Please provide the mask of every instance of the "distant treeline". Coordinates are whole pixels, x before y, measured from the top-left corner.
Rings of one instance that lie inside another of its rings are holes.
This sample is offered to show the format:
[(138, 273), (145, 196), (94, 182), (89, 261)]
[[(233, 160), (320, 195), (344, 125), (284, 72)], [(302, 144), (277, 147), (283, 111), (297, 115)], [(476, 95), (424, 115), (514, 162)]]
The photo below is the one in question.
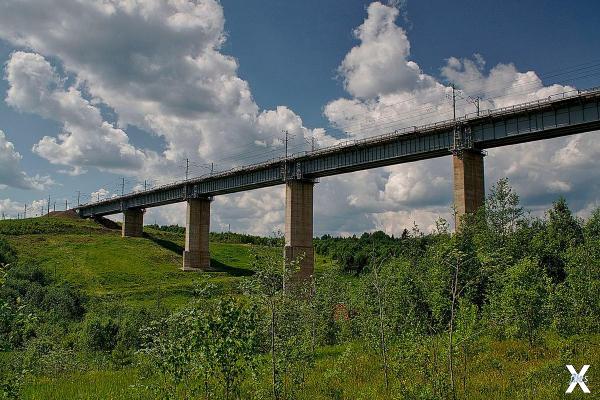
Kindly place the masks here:
[[(397, 256), (404, 255), (409, 251), (413, 250), (415, 245), (425, 249), (430, 238), (431, 237), (418, 234), (416, 238), (411, 236), (408, 230), (404, 229), (403, 234), (399, 237), (390, 236), (380, 230), (372, 233), (364, 233), (358, 237), (355, 235), (351, 237), (334, 237), (330, 235), (324, 235), (320, 238), (314, 240), (315, 249), (318, 254), (326, 255), (336, 260), (342, 269), (347, 272), (360, 273), (367, 267), (372, 259), (380, 259), (383, 255)], [(413, 231), (417, 232), (416, 226)]]
[[(248, 244), (273, 247), (274, 246), (283, 246), (283, 238), (278, 236), (266, 237), (257, 236), (232, 232), (210, 232), (210, 242), (244, 244)], [(162, 231), (180, 234), (185, 234), (185, 227), (177, 225), (161, 225), (154, 224), (146, 226), (148, 227)]]

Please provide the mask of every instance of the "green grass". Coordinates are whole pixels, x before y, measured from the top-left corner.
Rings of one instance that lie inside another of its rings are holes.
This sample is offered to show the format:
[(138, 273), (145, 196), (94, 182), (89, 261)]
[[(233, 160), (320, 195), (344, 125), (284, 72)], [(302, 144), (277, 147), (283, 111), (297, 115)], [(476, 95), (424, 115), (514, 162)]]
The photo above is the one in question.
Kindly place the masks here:
[(112, 231), (91, 220), (86, 220), (56, 217), (41, 217), (39, 218), (32, 218), (16, 220), (4, 220), (0, 221), (0, 235), (17, 236), (31, 234), (47, 234), (76, 233), (80, 234), (87, 233), (94, 233), (109, 232)]
[[(85, 291), (89, 296), (103, 301), (126, 303), (130, 305), (147, 305), (159, 300), (171, 308), (185, 303), (192, 295), (197, 281), (207, 279), (230, 292), (234, 290), (241, 277), (250, 274), (250, 260), (252, 248), (248, 245), (238, 244), (210, 243), (211, 263), (217, 272), (185, 272), (181, 270), (184, 239), (183, 235), (147, 229), (143, 238), (122, 238), (119, 231), (107, 229), (93, 221), (62, 218), (44, 217), (17, 221), (0, 221), (0, 231), (15, 248), (21, 262), (38, 264), (59, 281), (68, 281)], [(321, 265), (331, 263), (320, 258)]]
[[(117, 302), (135, 306), (149, 305), (159, 300), (168, 307), (177, 307), (189, 300), (198, 281), (207, 279), (229, 293), (234, 292), (241, 277), (251, 273), (250, 267), (252, 246), (243, 244), (210, 243), (211, 265), (216, 272), (185, 272), (181, 270), (184, 235), (145, 228), (145, 238), (122, 238), (120, 231), (108, 229), (94, 221), (56, 217), (42, 217), (22, 220), (10, 220), (0, 221), (0, 235), (4, 235), (16, 250), (20, 261), (38, 264), (59, 281), (69, 281), (92, 297), (107, 302)], [(318, 255), (316, 270), (320, 271), (332, 265), (332, 260)]]
[[(556, 338), (550, 337), (545, 339), (543, 344), (537, 345), (530, 349), (525, 341), (513, 340), (496, 341), (484, 338), (477, 342), (478, 351), (471, 358), (468, 364), (465, 382), (461, 359), (457, 360), (456, 368), (457, 398), (478, 400), (497, 399), (589, 399), (599, 390), (600, 370), (593, 367), (600, 364), (600, 336), (585, 337), (585, 345), (567, 360), (579, 369), (584, 364), (591, 364), (587, 377), (592, 396), (584, 394), (577, 388), (571, 395), (564, 394), (570, 377), (565, 367), (566, 360), (560, 355), (565, 345)], [(318, 350), (316, 364), (310, 371), (301, 392), (296, 394), (299, 400), (356, 399), (440, 399), (440, 393), (435, 391), (433, 382), (443, 383), (447, 381), (445, 360), (443, 352), (444, 342), (440, 341), (438, 351), (441, 358), (435, 368), (431, 363), (431, 348), (421, 348), (418, 357), (393, 358), (390, 363), (390, 392), (386, 394), (380, 357), (359, 343), (351, 343), (347, 345), (324, 347)], [(24, 390), (23, 399), (137, 399), (152, 398), (151, 393), (142, 389), (150, 383), (137, 368), (126, 368), (119, 370), (90, 370), (49, 377), (34, 377)], [(268, 369), (259, 372), (260, 385), (268, 389), (269, 373)], [(253, 393), (244, 393), (242, 398), (250, 398)]]

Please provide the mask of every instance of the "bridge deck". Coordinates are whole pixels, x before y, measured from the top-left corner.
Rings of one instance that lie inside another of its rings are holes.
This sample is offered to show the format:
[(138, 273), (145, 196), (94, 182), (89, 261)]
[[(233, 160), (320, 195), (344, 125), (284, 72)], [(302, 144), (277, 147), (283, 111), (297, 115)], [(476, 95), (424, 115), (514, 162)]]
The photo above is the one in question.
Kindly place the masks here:
[(226, 172), (175, 183), (94, 203), (78, 206), (77, 211), (84, 217), (110, 215), (134, 208), (147, 208), (184, 201), (188, 198), (206, 197), (283, 184), (288, 179), (311, 179), (349, 172), (449, 155), (454, 151), (466, 148), (484, 149), (586, 132), (600, 129), (600, 88), (586, 91), (564, 93), (550, 98), (496, 110), (486, 111), (477, 116), (466, 116), (455, 121), (446, 121), (419, 127), (413, 127), (366, 139), (347, 142), (312, 152), (308, 152), (259, 164), (234, 169)]

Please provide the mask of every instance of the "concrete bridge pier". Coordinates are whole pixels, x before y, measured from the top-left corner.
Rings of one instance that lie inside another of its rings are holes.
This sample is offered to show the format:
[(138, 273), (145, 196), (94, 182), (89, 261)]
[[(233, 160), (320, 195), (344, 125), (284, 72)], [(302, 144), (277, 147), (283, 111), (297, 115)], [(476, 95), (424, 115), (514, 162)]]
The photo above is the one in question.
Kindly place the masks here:
[(458, 229), (462, 217), (466, 214), (476, 212), (479, 207), (483, 205), (485, 198), (484, 173), (484, 163), (483, 159), (484, 155), (480, 150), (471, 149), (469, 150), (464, 150), (458, 155), (453, 155), (454, 199), (454, 203), (456, 210), (456, 218), (455, 225)]
[(306, 279), (312, 275), (314, 271), (313, 225), (313, 193), (314, 181), (310, 180), (291, 180), (286, 183), (285, 235), (285, 242), (284, 255), (286, 262), (290, 262), (300, 258), (300, 269), (296, 277), (301, 280)]
[(143, 219), (144, 209), (129, 209), (123, 211), (122, 237), (141, 237), (143, 234)]
[(187, 271), (205, 270), (210, 269), (209, 236), (210, 222), (210, 205), (211, 199), (205, 198), (187, 199), (186, 226), (185, 249), (183, 255), (183, 263), (182, 270)]

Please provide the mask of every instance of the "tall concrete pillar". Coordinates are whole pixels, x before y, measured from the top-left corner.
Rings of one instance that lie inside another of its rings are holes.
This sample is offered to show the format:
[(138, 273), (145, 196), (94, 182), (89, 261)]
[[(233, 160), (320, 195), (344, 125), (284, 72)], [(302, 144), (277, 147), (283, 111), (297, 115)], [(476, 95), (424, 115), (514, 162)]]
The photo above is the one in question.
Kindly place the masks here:
[(142, 209), (132, 209), (128, 210), (124, 210), (123, 214), (122, 233), (122, 237), (141, 237), (143, 234), (143, 215), (144, 213)]
[(459, 155), (453, 155), (454, 196), (454, 204), (456, 208), (456, 227), (460, 226), (461, 218), (468, 213), (474, 213), (484, 203), (485, 197), (483, 152), (476, 150), (465, 150)]
[(297, 275), (298, 279), (305, 279), (314, 273), (313, 223), (313, 191), (314, 181), (291, 180), (287, 182), (286, 187), (285, 233), (285, 242), (284, 255), (287, 263), (301, 257), (300, 266), (300, 270)]
[(210, 199), (189, 199), (187, 202), (186, 226), (185, 249), (183, 255), (183, 265), (182, 269), (185, 271), (202, 270), (206, 270), (210, 268), (209, 238), (210, 220)]

